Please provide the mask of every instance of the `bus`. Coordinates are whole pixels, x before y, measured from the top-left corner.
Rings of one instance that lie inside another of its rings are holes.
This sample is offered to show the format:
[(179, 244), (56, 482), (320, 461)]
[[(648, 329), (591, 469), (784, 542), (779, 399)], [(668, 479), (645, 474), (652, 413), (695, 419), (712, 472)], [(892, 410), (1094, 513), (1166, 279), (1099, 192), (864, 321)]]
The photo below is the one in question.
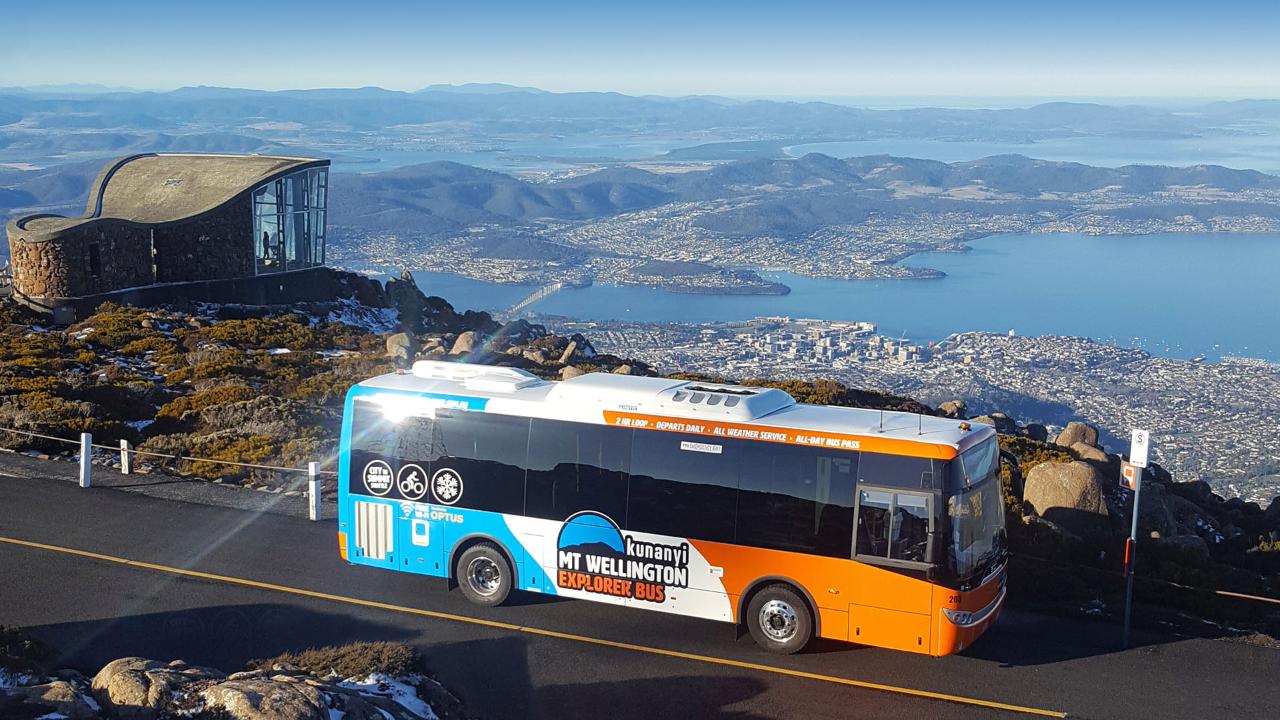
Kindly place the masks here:
[(1005, 595), (1006, 541), (996, 433), (990, 426), (908, 413), (801, 404), (782, 390), (594, 372), (562, 381), (545, 381), (520, 369), (423, 360), (411, 367), (354, 385), (345, 398), (339, 457), (339, 547), (348, 563), (447, 578), (474, 604), (496, 606), (517, 589), (735, 623), (768, 651), (794, 654), (816, 636), (943, 657), (969, 647), (998, 617)]

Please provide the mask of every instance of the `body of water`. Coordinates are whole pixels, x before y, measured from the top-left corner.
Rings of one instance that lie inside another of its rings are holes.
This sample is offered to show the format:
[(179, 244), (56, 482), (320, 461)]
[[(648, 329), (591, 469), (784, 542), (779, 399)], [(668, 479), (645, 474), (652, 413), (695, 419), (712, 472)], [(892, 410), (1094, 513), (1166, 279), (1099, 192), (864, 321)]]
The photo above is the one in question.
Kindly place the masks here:
[(797, 157), (814, 152), (841, 158), (882, 154), (914, 158), (924, 158), (946, 162), (968, 161), (1000, 154), (1019, 154), (1043, 160), (1074, 162), (1103, 167), (1116, 167), (1132, 164), (1183, 166), (1201, 164), (1214, 164), (1239, 169), (1250, 169), (1280, 175), (1280, 129), (1268, 126), (1252, 134), (1228, 133), (1198, 137), (1140, 138), (1093, 136), (1047, 139), (1028, 143), (1006, 142), (908, 139), (826, 142), (788, 146), (784, 150), (788, 156)]
[[(927, 342), (961, 331), (1017, 332), (1022, 335), (1077, 335), (1170, 357), (1215, 359), (1226, 354), (1280, 361), (1280, 234), (1171, 233), (1139, 236), (1091, 236), (1071, 234), (1007, 234), (972, 241), (970, 253), (923, 253), (907, 259), (908, 264), (937, 268), (948, 274), (943, 279), (854, 281), (819, 279), (785, 273), (761, 273), (793, 288), (787, 296), (725, 296), (677, 294), (651, 288), (597, 284), (584, 289), (562, 291), (532, 306), (533, 311), (586, 319), (661, 322), (703, 322), (738, 320), (770, 315), (877, 322), (882, 333)], [(445, 273), (414, 273), (425, 293), (443, 296), (458, 308), (501, 310), (523, 299), (533, 288), (480, 282)]]

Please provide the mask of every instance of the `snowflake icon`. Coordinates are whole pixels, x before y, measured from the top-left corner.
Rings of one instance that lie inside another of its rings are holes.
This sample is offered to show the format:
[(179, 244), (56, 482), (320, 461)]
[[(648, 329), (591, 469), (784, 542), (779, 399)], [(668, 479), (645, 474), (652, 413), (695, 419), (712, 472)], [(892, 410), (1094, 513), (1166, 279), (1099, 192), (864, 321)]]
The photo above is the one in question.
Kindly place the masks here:
[(463, 491), (463, 485), (461, 477), (454, 470), (447, 468), (443, 468), (435, 473), (432, 478), (432, 490), (438, 501), (442, 503), (452, 505), (460, 499)]

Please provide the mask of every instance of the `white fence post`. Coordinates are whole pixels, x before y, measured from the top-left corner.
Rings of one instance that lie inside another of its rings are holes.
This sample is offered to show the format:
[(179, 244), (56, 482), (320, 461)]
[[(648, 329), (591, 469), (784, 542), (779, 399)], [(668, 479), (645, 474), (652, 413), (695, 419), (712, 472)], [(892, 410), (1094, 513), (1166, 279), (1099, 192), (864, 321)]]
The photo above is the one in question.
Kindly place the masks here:
[(91, 467), (92, 437), (90, 433), (85, 432), (80, 435), (80, 455), (79, 478), (80, 487), (88, 489), (91, 485)]
[(309, 509), (309, 517), (311, 521), (316, 521), (320, 520), (321, 508), (320, 486), (318, 474), (318, 469), (319, 463), (315, 462), (308, 462), (308, 487)]
[(121, 469), (121, 473), (125, 475), (131, 474), (131, 456), (130, 452), (131, 448), (128, 439), (120, 439)]

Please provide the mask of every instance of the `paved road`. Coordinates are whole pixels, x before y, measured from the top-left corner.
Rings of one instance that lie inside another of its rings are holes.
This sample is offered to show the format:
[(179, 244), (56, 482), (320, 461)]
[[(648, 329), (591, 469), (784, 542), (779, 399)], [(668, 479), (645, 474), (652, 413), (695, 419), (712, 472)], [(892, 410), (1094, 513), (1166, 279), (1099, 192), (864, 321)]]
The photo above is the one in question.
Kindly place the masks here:
[(673, 716), (719, 718), (964, 718), (1019, 717), (1013, 713), (862, 688), (758, 669), (546, 636), (522, 628), (572, 633), (602, 640), (800, 672), (892, 685), (1059, 711), (1082, 718), (1272, 718), (1280, 704), (1280, 652), (1234, 643), (1139, 633), (1137, 649), (1114, 653), (1115, 627), (1010, 611), (986, 637), (962, 656), (938, 659), (828, 642), (798, 656), (780, 658), (760, 652), (726, 625), (598, 604), (530, 596), (514, 606), (479, 610), (439, 580), (346, 565), (337, 556), (334, 524), (239, 509), (184, 503), (112, 489), (82, 490), (65, 481), (30, 477), (32, 464), (0, 457), (0, 536), (327, 594), (512, 624), (494, 627), (195, 577), (0, 541), (0, 623), (26, 626), (67, 653), (67, 663), (91, 671), (109, 659), (130, 654), (185, 660), (235, 670), (248, 659), (313, 645), (377, 638), (407, 642), (420, 648), (434, 674), (473, 711), (486, 718), (649, 718)]

